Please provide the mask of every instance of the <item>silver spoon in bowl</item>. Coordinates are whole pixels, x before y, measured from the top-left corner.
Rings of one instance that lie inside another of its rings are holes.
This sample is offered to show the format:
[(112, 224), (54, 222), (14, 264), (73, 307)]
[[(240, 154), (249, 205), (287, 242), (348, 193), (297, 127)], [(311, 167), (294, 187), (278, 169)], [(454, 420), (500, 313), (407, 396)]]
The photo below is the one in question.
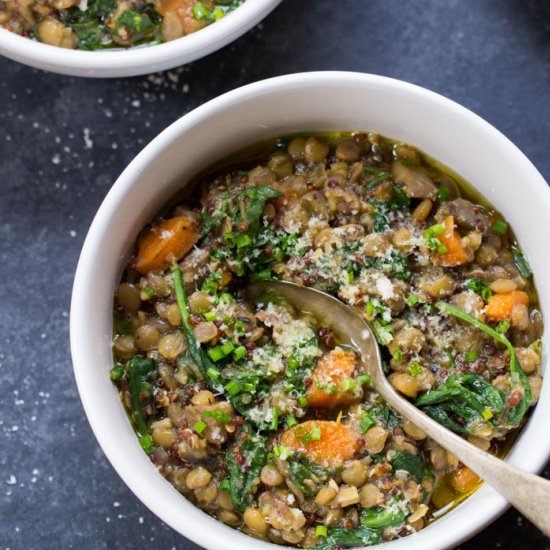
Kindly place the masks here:
[(342, 343), (349, 344), (359, 350), (367, 372), (371, 377), (371, 384), (390, 406), (414, 424), (445, 449), (449, 451), (503, 496), (546, 535), (550, 537), (550, 481), (535, 475), (527, 473), (482, 450), (441, 425), (421, 411), (395, 391), (384, 375), (379, 348), (370, 326), (354, 310), (337, 299), (321, 291), (291, 283), (276, 281), (257, 282), (249, 286), (246, 292), (249, 297), (257, 301), (268, 298), (278, 298), (319, 319), (334, 332)]

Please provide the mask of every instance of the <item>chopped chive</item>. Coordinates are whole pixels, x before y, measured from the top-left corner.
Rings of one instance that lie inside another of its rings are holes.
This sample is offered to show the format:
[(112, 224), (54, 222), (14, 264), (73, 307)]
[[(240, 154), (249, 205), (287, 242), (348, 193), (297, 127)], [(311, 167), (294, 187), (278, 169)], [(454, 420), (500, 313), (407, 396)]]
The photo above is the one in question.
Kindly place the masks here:
[(504, 236), (507, 231), (508, 227), (508, 223), (503, 220), (497, 220), (492, 224), (491, 231), (492, 233), (499, 236)]
[(124, 373), (124, 369), (122, 365), (121, 364), (117, 364), (116, 366), (111, 369), (109, 374), (112, 381), (116, 381), (121, 379)]
[(198, 21), (205, 20), (209, 20), (212, 18), (212, 14), (210, 10), (206, 7), (202, 1), (198, 1), (193, 5), (192, 10), (193, 17)]
[(142, 448), (147, 455), (151, 454), (155, 448), (155, 447), (151, 434), (147, 434), (139, 438), (139, 443)]
[(209, 357), (215, 362), (219, 361), (220, 360), (225, 357), (225, 354), (223, 353), (222, 346), (216, 346), (216, 347), (209, 349), (208, 352)]
[(241, 392), (243, 388), (241, 386), (238, 381), (234, 380), (229, 381), (224, 387), (225, 391), (231, 396), (235, 396)]
[(275, 431), (278, 427), (279, 415), (279, 411), (277, 407), (273, 407), (275, 408), (272, 408), (272, 419), (270, 425), (270, 429)]
[(257, 381), (255, 382), (244, 382), (243, 385), (243, 389), (248, 392), (255, 392), (257, 388)]
[(233, 352), (233, 357), (234, 361), (238, 361), (247, 354), (247, 350), (245, 346), (238, 346)]
[(445, 231), (444, 225), (440, 224), (435, 224), (423, 231), (422, 235), (426, 240), (435, 237), (442, 235)]
[(476, 360), (477, 358), (477, 352), (475, 351), (469, 351), (465, 353), (465, 358), (468, 362), (472, 362)]
[(416, 295), (410, 293), (406, 299), (406, 303), (411, 307), (412, 307), (418, 303), (419, 299)]
[(242, 321), (236, 321), (234, 324), (234, 330), (239, 333), (242, 334), (246, 332), (246, 327), (244, 322)]
[(409, 365), (409, 373), (414, 376), (416, 376), (422, 373), (422, 367), (420, 363), (416, 361), (412, 361)]
[(348, 378), (341, 381), (341, 388), (343, 391), (350, 392), (354, 391), (356, 386), (356, 381), (352, 378)]
[(308, 406), (308, 400), (306, 397), (302, 396), (298, 398), (297, 402), (300, 407), (303, 408)]
[(440, 254), (443, 254), (447, 252), (447, 248), (437, 237), (441, 235), (445, 232), (445, 227), (441, 224), (435, 224), (423, 231), (422, 235), (425, 240), (427, 247), (431, 250), (436, 251)]
[(300, 362), (299, 358), (295, 355), (290, 355), (286, 360), (287, 368), (290, 369), (295, 369), (299, 367), (301, 363)]
[(232, 341), (228, 341), (226, 342), (220, 346), (224, 357), (228, 355), (235, 350), (235, 346), (233, 342)]
[(292, 428), (294, 426), (298, 423), (297, 419), (295, 417), (291, 415), (292, 416), (287, 416), (286, 421), (285, 421), (288, 428)]
[(219, 486), (220, 490), (225, 491), (229, 491), (230, 489), (230, 481), (227, 479), (223, 479), (225, 480), (222, 480)]
[(393, 359), (399, 364), (401, 364), (403, 361), (403, 350), (399, 349), (401, 348), (397, 348), (393, 351), (392, 355)]
[(207, 375), (214, 379), (215, 380), (219, 380), (221, 373), (219, 370), (212, 367), (210, 367), (207, 371)]
[(213, 322), (218, 320), (218, 318), (215, 312), (213, 311), (209, 311), (204, 314), (205, 319), (210, 322)]
[(274, 447), (273, 452), (274, 450), (274, 455), (284, 461), (285, 460), (291, 455), (291, 450), (286, 447), (282, 445), (278, 445)]
[(364, 385), (370, 383), (371, 379), (370, 375), (366, 374), (362, 374), (364, 375), (359, 375), (356, 379), (357, 383), (360, 385)]
[(369, 413), (366, 412), (361, 415), (359, 424), (359, 428), (362, 433), (366, 433), (370, 428), (376, 424), (376, 422)]
[(374, 306), (373, 302), (369, 300), (365, 306), (365, 312), (366, 314), (369, 318), (373, 316), (374, 312)]
[(317, 525), (315, 529), (315, 536), (318, 537), (325, 537), (326, 539), (328, 532), (328, 530), (326, 525)]
[(150, 299), (154, 297), (155, 297), (156, 293), (155, 292), (152, 288), (148, 287), (147, 287), (143, 289), (144, 294)]
[(315, 441), (319, 441), (321, 438), (321, 430), (319, 426), (316, 426), (310, 430), (310, 436), (311, 440)]
[(203, 432), (207, 427), (207, 425), (204, 421), (200, 420), (196, 422), (193, 427), (194, 431), (199, 434)]
[(492, 418), (493, 416), (493, 412), (490, 410), (492, 409), (486, 408), (482, 413), (483, 418), (486, 420), (488, 420)]

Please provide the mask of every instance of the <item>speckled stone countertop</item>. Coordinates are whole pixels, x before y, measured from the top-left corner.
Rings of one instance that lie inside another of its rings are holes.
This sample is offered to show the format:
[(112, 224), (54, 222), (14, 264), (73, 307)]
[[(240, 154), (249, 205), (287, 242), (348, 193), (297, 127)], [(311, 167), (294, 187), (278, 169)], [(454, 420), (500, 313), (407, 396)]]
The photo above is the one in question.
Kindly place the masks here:
[[(1, 58), (0, 63), (0, 384), (0, 549), (23, 549), (198, 549), (154, 517), (128, 490), (106, 460), (89, 427), (75, 387), (69, 352), (68, 323), (71, 285), (79, 251), (92, 218), (111, 184), (140, 149), (177, 117), (225, 91), (266, 77), (308, 70), (338, 69), (369, 72), (395, 77), (430, 88), (471, 108), (511, 138), (550, 182), (550, 4), (545, 0), (286, 0), (260, 26), (226, 48), (188, 66), (161, 74), (119, 80), (84, 80), (43, 73)], [(511, 511), (464, 545), (461, 549), (550, 549), (550, 542), (515, 511)]]

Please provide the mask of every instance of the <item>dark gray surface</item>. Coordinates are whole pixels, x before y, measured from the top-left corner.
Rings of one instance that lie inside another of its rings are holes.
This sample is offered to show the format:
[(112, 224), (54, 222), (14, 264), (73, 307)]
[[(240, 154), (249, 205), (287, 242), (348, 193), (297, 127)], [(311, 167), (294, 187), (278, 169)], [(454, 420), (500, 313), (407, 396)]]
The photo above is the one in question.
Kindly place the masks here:
[[(0, 545), (2, 549), (126, 548), (197, 549), (153, 516), (124, 486), (99, 449), (86, 420), (75, 387), (69, 354), (68, 319), (71, 284), (80, 248), (93, 215), (114, 180), (135, 154), (156, 134), (181, 115), (214, 96), (241, 85), (274, 75), (309, 70), (336, 69), (370, 72), (399, 78), (430, 88), (473, 109), (510, 137), (550, 181), (549, 129), (550, 125), (550, 6), (545, 0), (286, 0), (264, 23), (229, 47), (187, 67), (155, 76), (115, 80), (82, 80), (43, 73), (0, 59)], [(512, 510), (461, 548), (549, 549), (550, 542)]]

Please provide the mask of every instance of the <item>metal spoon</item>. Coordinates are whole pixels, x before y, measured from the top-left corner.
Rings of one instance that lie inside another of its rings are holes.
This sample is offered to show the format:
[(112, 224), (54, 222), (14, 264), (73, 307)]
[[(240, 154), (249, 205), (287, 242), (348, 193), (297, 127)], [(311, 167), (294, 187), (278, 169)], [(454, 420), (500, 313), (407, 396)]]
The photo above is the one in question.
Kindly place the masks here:
[(326, 293), (313, 289), (286, 282), (270, 281), (255, 283), (247, 289), (248, 296), (253, 299), (280, 298), (304, 312), (311, 313), (335, 333), (341, 342), (350, 344), (359, 350), (367, 372), (371, 377), (371, 384), (390, 406), (413, 423), (444, 448), (451, 452), (462, 462), (488, 483), (542, 531), (546, 536), (550, 536), (550, 481), (535, 475), (524, 472), (480, 449), (436, 422), (396, 392), (387, 380), (383, 370), (379, 348), (370, 326), (353, 309)]

